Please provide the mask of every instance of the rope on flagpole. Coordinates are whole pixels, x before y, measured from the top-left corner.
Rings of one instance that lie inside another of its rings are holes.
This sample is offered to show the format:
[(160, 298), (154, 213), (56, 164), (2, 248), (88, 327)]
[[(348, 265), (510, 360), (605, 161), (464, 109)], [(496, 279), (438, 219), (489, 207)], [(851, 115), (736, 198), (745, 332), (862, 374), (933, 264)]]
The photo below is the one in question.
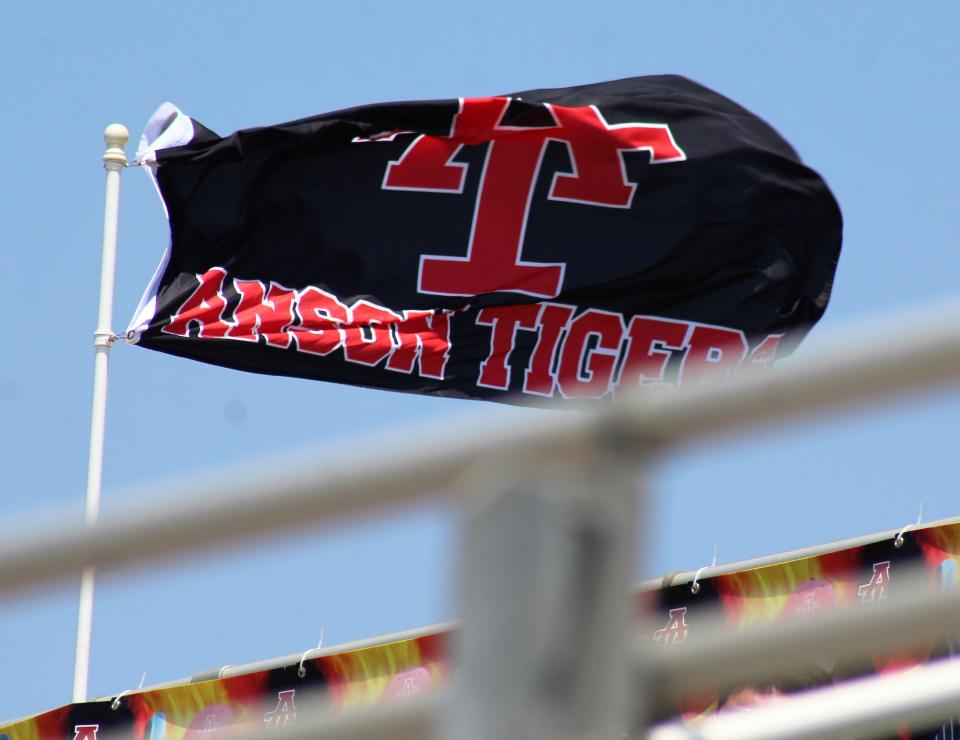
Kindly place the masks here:
[[(117, 337), (111, 328), (112, 318), (119, 207), (120, 174), (127, 164), (124, 148), (129, 138), (128, 130), (120, 124), (111, 124), (104, 130), (104, 141), (108, 145), (103, 157), (106, 180), (99, 305), (97, 326), (94, 335), (94, 383), (91, 420), (85, 512), (86, 526), (96, 525), (99, 517), (108, 376), (109, 352)], [(83, 569), (78, 610), (77, 635), (72, 699), (74, 703), (85, 701), (87, 696), (95, 575), (95, 569), (89, 566)]]

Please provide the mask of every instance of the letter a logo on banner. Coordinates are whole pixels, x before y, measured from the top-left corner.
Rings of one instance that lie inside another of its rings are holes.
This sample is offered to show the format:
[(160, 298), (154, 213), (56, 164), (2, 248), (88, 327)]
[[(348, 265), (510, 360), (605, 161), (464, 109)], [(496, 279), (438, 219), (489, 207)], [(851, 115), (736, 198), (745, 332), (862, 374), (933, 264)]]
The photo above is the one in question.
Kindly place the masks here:
[(887, 598), (887, 590), (890, 580), (890, 561), (883, 561), (873, 565), (870, 581), (858, 587), (858, 595), (861, 604), (873, 603), (881, 600)]
[(648, 151), (651, 165), (686, 160), (686, 154), (676, 145), (668, 125), (641, 123), (609, 125), (596, 106), (572, 107), (543, 104), (554, 124), (534, 127), (502, 125), (512, 98), (463, 98), (449, 137), (418, 136), (399, 159), (388, 165), (382, 188), (463, 194), (468, 165), (452, 161), (463, 146), (489, 143), (480, 180), (466, 257), (421, 255), (417, 291), (430, 295), (465, 296), (504, 291), (551, 299), (560, 293), (566, 264), (524, 262), (521, 257), (528, 216), (545, 149), (550, 140), (565, 144), (572, 162), (572, 173), (555, 173), (547, 199), (614, 208), (630, 208), (636, 185), (627, 181), (622, 152)]
[(268, 712), (264, 715), (264, 726), (271, 729), (276, 728), (283, 727), (294, 722), (296, 718), (296, 709), (294, 701), (295, 689), (291, 689), (278, 692), (278, 699), (276, 708), (272, 711)]
[(75, 735), (73, 740), (97, 740), (99, 727), (98, 723), (89, 725), (75, 725)]
[(688, 627), (685, 618), (688, 607), (679, 607), (681, 608), (670, 609), (668, 616), (667, 623), (664, 627), (655, 631), (653, 635), (654, 642), (664, 646), (683, 642), (687, 639)]

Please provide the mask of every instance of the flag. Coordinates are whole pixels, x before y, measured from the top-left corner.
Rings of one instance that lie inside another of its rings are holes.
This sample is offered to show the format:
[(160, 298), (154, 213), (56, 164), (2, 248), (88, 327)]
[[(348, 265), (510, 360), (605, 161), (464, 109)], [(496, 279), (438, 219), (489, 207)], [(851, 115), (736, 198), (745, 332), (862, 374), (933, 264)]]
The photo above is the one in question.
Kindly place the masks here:
[(766, 369), (818, 320), (827, 305), (841, 242), (841, 215), (828, 187), (771, 126), (736, 103), (681, 76), (654, 76), (499, 96), (367, 105), (220, 137), (167, 103), (149, 121), (138, 155), (155, 179), (169, 219), (172, 240), (128, 330), (128, 339), (150, 349), (237, 369), (427, 394), (514, 402), (611, 397), (638, 388), (719, 382), (748, 369)]

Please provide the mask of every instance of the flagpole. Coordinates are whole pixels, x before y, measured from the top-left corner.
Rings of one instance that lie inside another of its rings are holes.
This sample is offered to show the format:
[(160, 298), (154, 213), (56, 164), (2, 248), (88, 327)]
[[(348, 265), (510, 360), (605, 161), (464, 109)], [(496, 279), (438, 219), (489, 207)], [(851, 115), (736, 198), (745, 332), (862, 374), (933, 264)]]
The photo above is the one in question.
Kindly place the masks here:
[[(95, 364), (85, 511), (86, 526), (96, 524), (99, 515), (108, 378), (109, 352), (116, 337), (111, 329), (112, 316), (119, 208), (120, 175), (127, 162), (124, 148), (129, 138), (128, 130), (120, 124), (111, 124), (104, 130), (104, 138), (107, 148), (103, 156), (106, 181), (98, 321), (94, 336)], [(86, 567), (82, 574), (78, 613), (73, 695), (73, 703), (86, 701), (88, 681), (95, 575), (94, 567)]]

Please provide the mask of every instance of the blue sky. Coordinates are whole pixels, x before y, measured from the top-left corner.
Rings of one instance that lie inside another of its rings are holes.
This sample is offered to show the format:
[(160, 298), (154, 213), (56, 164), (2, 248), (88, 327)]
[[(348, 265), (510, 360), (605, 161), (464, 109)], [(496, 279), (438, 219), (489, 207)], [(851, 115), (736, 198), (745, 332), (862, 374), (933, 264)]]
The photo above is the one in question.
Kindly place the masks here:
[[(135, 139), (155, 106), (168, 99), (221, 134), (367, 102), (493, 94), (647, 74), (682, 73), (731, 97), (770, 121), (829, 182), (845, 215), (845, 243), (831, 307), (798, 356), (812, 356), (827, 330), (957, 294), (960, 274), (956, 123), (960, 116), (956, 38), (960, 8), (952, 2), (924, 2), (922, 14), (896, 2), (607, 2), (370, 3), (361, 5), (290, 2), (276, 5), (170, 1), (147, 8), (102, 3), (7, 3), (0, 32), (0, 55), (5, 103), (0, 125), (6, 176), (0, 178), (0, 268), (7, 284), (0, 303), (6, 323), (0, 370), (1, 513), (8, 532), (49, 513), (81, 519), (86, 467), (103, 204), (102, 129), (112, 121), (126, 123)], [(456, 513), (441, 507), (426, 507), (164, 569), (105, 574), (98, 585), (90, 692), (110, 695), (135, 686), (143, 670), (152, 684), (228, 663), (237, 664), (305, 650), (324, 633), (328, 645), (455, 617)], [(708, 563), (715, 543), (722, 562), (898, 527), (914, 519), (922, 501), (927, 520), (960, 515), (956, 445), (960, 392), (721, 442), (674, 455), (655, 471), (637, 578)], [(112, 354), (103, 510), (136, 496), (136, 486), (305, 447), (363, 442), (369, 432), (448, 416), (509, 425), (517, 410), (234, 372), (118, 345)], [(70, 700), (77, 587), (69, 584), (0, 603), (0, 720), (40, 711)], [(114, 329), (124, 329), (168, 237), (160, 202), (142, 172), (128, 171), (124, 173)]]

